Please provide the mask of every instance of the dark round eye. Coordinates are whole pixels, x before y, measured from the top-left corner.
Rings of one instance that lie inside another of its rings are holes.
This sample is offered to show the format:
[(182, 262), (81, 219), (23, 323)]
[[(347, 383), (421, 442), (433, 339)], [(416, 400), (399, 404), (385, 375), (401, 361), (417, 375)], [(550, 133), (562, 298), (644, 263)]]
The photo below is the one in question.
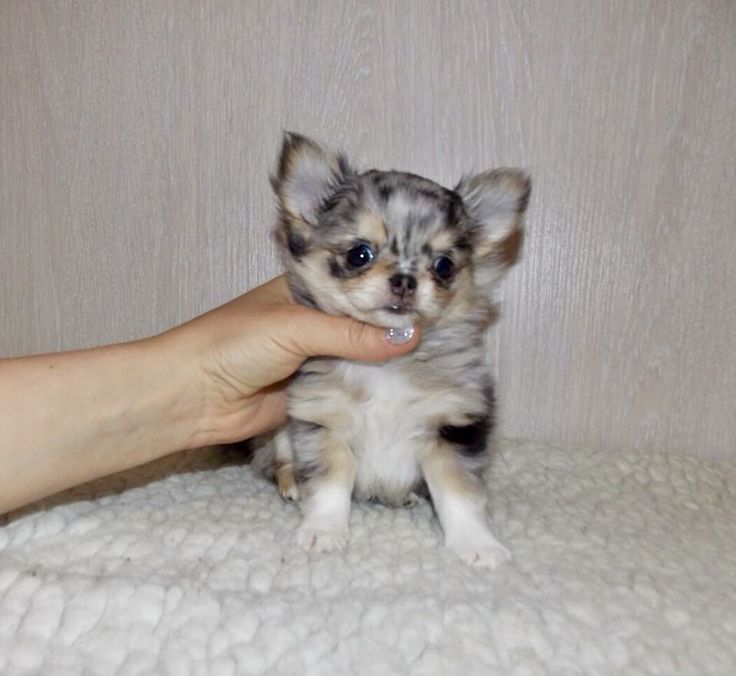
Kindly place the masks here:
[(445, 256), (440, 256), (433, 261), (433, 269), (436, 275), (442, 280), (446, 281), (452, 278), (455, 271), (455, 265), (451, 259)]
[(364, 267), (373, 261), (374, 257), (373, 249), (366, 244), (359, 244), (348, 251), (346, 258), (348, 265), (354, 268)]

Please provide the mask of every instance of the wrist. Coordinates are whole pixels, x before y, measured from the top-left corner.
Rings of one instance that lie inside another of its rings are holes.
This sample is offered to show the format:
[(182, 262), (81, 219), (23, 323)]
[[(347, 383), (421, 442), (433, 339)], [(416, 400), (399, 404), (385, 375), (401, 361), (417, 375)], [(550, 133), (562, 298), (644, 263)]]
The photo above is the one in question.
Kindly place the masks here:
[(148, 370), (151, 386), (151, 399), (149, 404), (155, 411), (155, 415), (171, 440), (172, 447), (166, 451), (185, 450), (214, 444), (217, 434), (215, 419), (209, 402), (207, 378), (202, 367), (202, 350), (185, 335), (176, 329), (139, 342), (143, 355), (141, 365)]

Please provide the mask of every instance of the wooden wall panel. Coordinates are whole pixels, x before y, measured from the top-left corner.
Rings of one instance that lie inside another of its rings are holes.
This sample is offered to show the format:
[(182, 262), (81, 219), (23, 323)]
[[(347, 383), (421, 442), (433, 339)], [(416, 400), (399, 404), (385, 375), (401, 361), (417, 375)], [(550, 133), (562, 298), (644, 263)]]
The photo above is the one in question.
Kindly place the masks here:
[(503, 315), (492, 340), (499, 373), (503, 434), (578, 443), (684, 452), (736, 461), (736, 272), (736, 6), (733, 2), (612, 0), (468, 1), (417, 0), (250, 2), (160, 0), (125, 2), (6, 0), (0, 4), (0, 354), (8, 355), (85, 346), (152, 334), (217, 304), (278, 272), (269, 236), (273, 205), (267, 179), (283, 127), (299, 130), (345, 148), (359, 165), (411, 170), (451, 184), (466, 170), (506, 164), (527, 166), (535, 181), (524, 259), (503, 289)]

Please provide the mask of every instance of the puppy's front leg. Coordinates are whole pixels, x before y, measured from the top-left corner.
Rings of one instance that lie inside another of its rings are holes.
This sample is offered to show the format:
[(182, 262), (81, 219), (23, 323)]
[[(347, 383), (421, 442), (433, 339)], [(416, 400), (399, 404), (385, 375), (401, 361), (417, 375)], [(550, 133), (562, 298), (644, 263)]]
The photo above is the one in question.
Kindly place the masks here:
[(306, 482), (304, 492), (306, 496), (301, 502), (303, 518), (297, 534), (297, 543), (304, 548), (320, 552), (327, 552), (343, 548), (348, 539), (348, 526), (356, 468), (353, 454), (347, 444), (333, 436), (327, 431), (326, 443), (320, 457), (321, 472)]
[(429, 450), (422, 462), (422, 470), (432, 498), (433, 503), (445, 535), (445, 544), (469, 565), (492, 569), (510, 558), (512, 554), (490, 533), (485, 512), (486, 488), (482, 480), (465, 466), (456, 448), (440, 443)]

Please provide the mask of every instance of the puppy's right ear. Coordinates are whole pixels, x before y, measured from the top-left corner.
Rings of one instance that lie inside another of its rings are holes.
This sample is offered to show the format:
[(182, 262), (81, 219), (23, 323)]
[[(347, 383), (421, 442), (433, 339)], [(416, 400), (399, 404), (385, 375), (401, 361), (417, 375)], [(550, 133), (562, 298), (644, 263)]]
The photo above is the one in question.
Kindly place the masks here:
[(292, 132), (285, 132), (276, 174), (271, 177), (271, 182), (277, 197), (282, 214), (296, 227), (317, 225), (319, 211), (326, 199), (353, 173), (344, 157), (327, 150), (309, 138)]

